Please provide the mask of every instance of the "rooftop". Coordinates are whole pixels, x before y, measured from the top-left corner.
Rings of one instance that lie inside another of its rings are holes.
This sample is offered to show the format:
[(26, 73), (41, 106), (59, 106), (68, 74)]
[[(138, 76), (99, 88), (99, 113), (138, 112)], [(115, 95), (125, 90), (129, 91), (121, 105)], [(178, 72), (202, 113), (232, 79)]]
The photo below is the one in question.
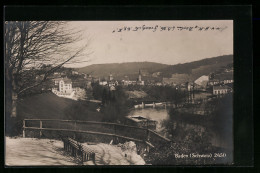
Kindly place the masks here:
[(63, 79), (64, 83), (72, 83), (71, 79), (65, 78)]
[(213, 86), (213, 90), (218, 90), (229, 89), (230, 87), (225, 85), (221, 85), (219, 86)]
[(233, 73), (231, 72), (227, 72), (229, 73), (218, 74), (214, 77), (215, 79), (222, 80), (232, 80), (233, 78)]

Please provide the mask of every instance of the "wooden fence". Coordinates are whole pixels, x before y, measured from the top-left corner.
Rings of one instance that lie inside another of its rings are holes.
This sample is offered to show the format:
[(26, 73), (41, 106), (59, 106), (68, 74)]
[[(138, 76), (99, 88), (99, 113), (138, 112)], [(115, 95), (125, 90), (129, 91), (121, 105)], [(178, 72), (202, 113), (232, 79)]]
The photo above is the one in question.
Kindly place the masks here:
[[(27, 137), (26, 131), (39, 131), (37, 136), (42, 137), (44, 132), (62, 132), (66, 134), (70, 133), (74, 135), (77, 134), (87, 134), (88, 136), (103, 137), (101, 138), (107, 137), (115, 143), (123, 142), (128, 141), (133, 141), (139, 144), (143, 144), (147, 146), (147, 149), (155, 147), (159, 145), (165, 145), (170, 144), (171, 141), (168, 139), (149, 129), (133, 126), (125, 125), (114, 123), (103, 122), (87, 121), (68, 120), (50, 119), (23, 119), (23, 137)], [(108, 141), (101, 141), (103, 142), (109, 142)], [(100, 140), (96, 142), (101, 142)]]

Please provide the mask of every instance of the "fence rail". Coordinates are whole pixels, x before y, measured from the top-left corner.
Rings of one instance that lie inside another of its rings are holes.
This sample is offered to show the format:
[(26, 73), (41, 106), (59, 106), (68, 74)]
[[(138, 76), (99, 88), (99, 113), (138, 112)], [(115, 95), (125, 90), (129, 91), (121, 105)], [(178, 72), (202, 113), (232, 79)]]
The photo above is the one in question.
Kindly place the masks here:
[[(118, 139), (122, 139), (126, 141), (134, 141), (138, 143), (142, 143), (148, 146), (149, 147), (153, 147), (157, 145), (170, 143), (171, 141), (168, 139), (149, 129), (144, 128), (140, 127), (125, 125), (114, 123), (105, 122), (87, 121), (71, 120), (49, 119), (24, 119), (23, 122), (23, 137), (27, 136), (26, 135), (26, 130), (34, 130), (39, 131), (39, 136), (42, 137), (43, 133), (41, 132), (46, 131), (71, 132), (75, 134), (81, 133), (86, 134), (88, 134), (98, 136), (104, 136), (111, 137), (114, 141), (118, 141)], [(79, 124), (90, 124), (86, 127), (89, 128), (96, 127), (90, 125), (99, 125), (108, 126), (110, 127), (104, 130), (107, 132), (94, 131), (90, 130), (86, 130), (78, 129), (82, 127), (76, 127), (81, 125)], [(57, 123), (54, 124), (55, 127), (43, 127), (43, 125), (47, 126), (49, 124), (46, 122), (57, 122), (70, 123), (69, 129), (67, 128), (60, 128), (62, 127), (57, 128)], [(27, 126), (25, 125), (29, 122), (37, 122), (37, 127), (33, 126), (33, 127)], [(135, 129), (142, 134), (137, 134), (133, 133)], [(134, 137), (132, 136), (127, 136), (131, 132), (136, 135)]]
[(54, 121), (65, 122), (69, 122), (84, 123), (98, 124), (107, 125), (113, 125), (125, 127), (139, 129), (146, 130), (148, 129), (140, 127), (134, 126), (124, 125), (115, 123), (103, 122), (92, 121), (88, 121), (72, 120), (68, 120), (52, 119), (24, 119), (24, 121), (41, 121), (39, 122), (44, 121)]

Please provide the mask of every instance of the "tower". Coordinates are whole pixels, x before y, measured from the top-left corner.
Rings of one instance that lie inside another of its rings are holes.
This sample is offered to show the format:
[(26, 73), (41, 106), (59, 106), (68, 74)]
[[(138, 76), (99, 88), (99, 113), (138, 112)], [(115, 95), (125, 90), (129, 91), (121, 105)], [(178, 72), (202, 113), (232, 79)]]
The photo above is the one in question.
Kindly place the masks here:
[(138, 81), (142, 81), (141, 78), (141, 73), (139, 68), (139, 74)]
[(113, 77), (110, 71), (109, 80), (110, 81), (114, 80), (113, 79)]

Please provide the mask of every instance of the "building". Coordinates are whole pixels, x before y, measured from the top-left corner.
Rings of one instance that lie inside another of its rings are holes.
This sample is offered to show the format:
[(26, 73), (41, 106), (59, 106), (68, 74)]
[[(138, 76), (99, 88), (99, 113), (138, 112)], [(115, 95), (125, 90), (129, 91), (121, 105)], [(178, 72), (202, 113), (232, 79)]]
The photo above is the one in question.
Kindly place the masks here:
[(142, 78), (140, 68), (139, 70), (139, 74), (137, 82), (137, 85), (144, 85), (144, 81), (142, 81)]
[(144, 85), (144, 81), (137, 81), (136, 84), (139, 85)]
[[(79, 80), (77, 80), (74, 82), (72, 82), (72, 80), (66, 77), (67, 78), (57, 78), (53, 80), (56, 85), (52, 88), (52, 92), (58, 96), (61, 97), (68, 98), (74, 100), (85, 100), (87, 96), (86, 95), (85, 84), (85, 80), (84, 78)], [(72, 83), (73, 83), (73, 87), (72, 88)]]
[(138, 81), (142, 81), (141, 78), (141, 73), (139, 68), (139, 72)]
[(59, 90), (61, 93), (65, 93), (69, 94), (73, 91), (72, 88), (72, 81), (70, 79), (66, 78), (65, 78), (59, 81)]
[(210, 79), (208, 83), (209, 86), (212, 86), (220, 84), (220, 81), (217, 79)]
[(55, 78), (54, 80), (53, 78), (54, 86), (52, 89), (54, 91), (59, 91), (60, 93), (64, 93), (69, 94), (73, 91), (72, 88), (72, 81), (70, 79), (66, 78)]
[(128, 76), (125, 76), (126, 80), (122, 80), (121, 83), (126, 86), (131, 85), (144, 85), (144, 80), (143, 82), (141, 72), (139, 69), (139, 74), (137, 79), (135, 80), (129, 80)]
[(232, 88), (228, 87), (230, 86), (222, 85), (218, 85), (220, 86), (213, 86), (213, 95), (221, 95), (226, 94), (230, 92), (232, 92)]
[(77, 71), (72, 71), (72, 75), (78, 75), (80, 73)]
[(137, 83), (137, 81), (123, 80), (122, 81), (123, 85), (127, 85), (125, 86), (132, 85), (136, 85)]
[(108, 81), (108, 83), (107, 83), (109, 87), (113, 86), (117, 86), (118, 84), (118, 82), (113, 80), (112, 81)]
[(189, 90), (189, 92), (194, 90), (194, 88), (195, 84), (190, 82), (186, 82), (185, 84), (187, 89), (188, 92)]
[(99, 81), (99, 85), (106, 86), (104, 85), (108, 85), (108, 82), (106, 81), (101, 80), (103, 81)]
[(111, 73), (110, 73), (109, 77), (109, 81), (112, 81), (113, 79), (113, 77)]
[(93, 79), (92, 75), (90, 74), (84, 74), (84, 78), (88, 81), (92, 81)]
[(160, 76), (162, 72), (156, 72), (152, 74), (152, 77), (159, 77)]
[(54, 84), (55, 86), (59, 86), (59, 82), (64, 78), (59, 77), (54, 79), (53, 78)]
[(172, 74), (171, 78), (162, 78), (164, 79), (162, 81), (164, 85), (172, 85), (172, 86), (181, 84), (187, 82), (191, 82), (190, 80), (190, 76), (187, 74), (182, 74), (174, 73), (176, 74)]
[(208, 85), (213, 86), (213, 85), (224, 84), (232, 83), (234, 82), (233, 77), (233, 72), (227, 72), (223, 73), (214, 75), (214, 77), (211, 77), (208, 83)]
[(155, 85), (158, 86), (163, 86), (163, 83), (161, 82), (156, 82)]
[(93, 82), (94, 81), (92, 76), (89, 74), (85, 75), (84, 74), (84, 78), (86, 82), (85, 81), (86, 85), (86, 88), (90, 89), (93, 87), (91, 85)]
[(63, 72), (54, 72), (53, 74), (55, 77), (65, 75), (65, 73)]
[(229, 84), (234, 82), (235, 81), (231, 78), (227, 79), (224, 79), (223, 82), (225, 84)]

